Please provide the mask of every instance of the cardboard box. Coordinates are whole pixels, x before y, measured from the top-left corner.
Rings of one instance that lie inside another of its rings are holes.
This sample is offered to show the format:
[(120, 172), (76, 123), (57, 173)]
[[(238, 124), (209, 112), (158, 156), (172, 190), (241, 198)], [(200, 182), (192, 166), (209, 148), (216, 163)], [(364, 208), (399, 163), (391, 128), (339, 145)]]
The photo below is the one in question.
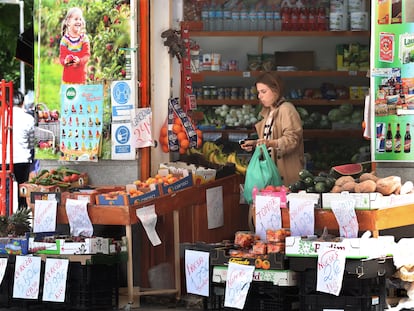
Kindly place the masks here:
[(161, 184), (162, 194), (168, 194), (177, 191), (185, 189), (193, 186), (193, 178), (191, 172), (188, 176), (180, 178), (177, 182), (167, 185)]
[[(277, 286), (296, 286), (297, 284), (298, 275), (297, 272), (290, 270), (268, 270), (256, 269), (253, 273), (253, 281), (262, 281), (271, 282)], [(212, 282), (217, 283), (225, 283), (227, 278), (227, 266), (214, 266), (212, 274)]]
[(90, 239), (85, 239), (85, 241), (83, 242), (68, 242), (63, 239), (60, 239), (59, 242), (59, 254), (65, 254), (69, 255), (80, 254), (91, 254)]
[(90, 238), (85, 240), (89, 240), (90, 249), (90, 253), (93, 254), (109, 254), (110, 252), (110, 239), (101, 237), (97, 237), (93, 238)]
[(355, 193), (344, 192), (340, 193), (322, 193), (322, 208), (327, 209), (331, 209), (333, 201), (350, 200), (355, 201), (355, 209), (361, 209), (365, 210), (376, 209), (386, 206), (389, 199), (389, 197), (385, 197), (380, 193), (374, 192), (376, 193)]
[(4, 237), (0, 239), (0, 254), (7, 254), (22, 255), (26, 255), (28, 252), (28, 242), (26, 237), (22, 238), (18, 238), (18, 237), (14, 238)]
[(128, 194), (111, 193), (111, 192), (96, 195), (96, 204), (100, 205), (123, 206), (128, 206), (132, 205), (151, 199), (158, 197), (162, 194), (159, 186), (155, 184), (154, 190), (147, 188), (143, 188), (137, 189), (146, 193), (138, 196), (132, 196)]
[(368, 238), (344, 238), (339, 242), (327, 242), (316, 240), (316, 238), (304, 238), (297, 236), (286, 237), (286, 248), (285, 252), (287, 257), (317, 257), (320, 249), (325, 246), (335, 249), (341, 249), (346, 251), (346, 258), (354, 259), (369, 258), (377, 258), (392, 255), (395, 244), (393, 238), (388, 237)]
[(29, 253), (44, 254), (59, 254), (60, 252), (60, 240), (57, 240), (53, 242), (41, 242), (35, 241), (35, 237), (29, 237), (29, 243), (28, 249)]
[(160, 164), (160, 170), (165, 168), (169, 170), (169, 173), (176, 174), (181, 174), (182, 170), (186, 170), (192, 173), (193, 179), (193, 184), (195, 185), (204, 184), (208, 182), (216, 180), (216, 170), (211, 168), (207, 168), (202, 166), (198, 166), (179, 161), (175, 162), (171, 162)]
[(280, 66), (284, 67), (288, 66), (292, 66), (297, 68), (297, 70), (315, 70), (315, 60), (314, 51), (287, 51), (285, 52), (275, 52), (275, 65), (276, 67)]

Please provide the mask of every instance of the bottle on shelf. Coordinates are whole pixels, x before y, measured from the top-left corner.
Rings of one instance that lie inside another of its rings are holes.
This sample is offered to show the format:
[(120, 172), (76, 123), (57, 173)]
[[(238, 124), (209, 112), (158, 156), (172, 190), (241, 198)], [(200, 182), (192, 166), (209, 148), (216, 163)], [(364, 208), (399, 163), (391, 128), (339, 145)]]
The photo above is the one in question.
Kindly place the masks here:
[(274, 29), (274, 14), (272, 9), (268, 7), (265, 12), (265, 30), (268, 31), (273, 31)]
[(410, 129), (410, 125), (408, 122), (406, 125), (406, 132), (404, 138), (404, 153), (410, 153), (411, 147), (411, 138)]
[(317, 19), (317, 25), (318, 31), (326, 31), (327, 29), (327, 24), (326, 11), (324, 7), (320, 7), (318, 10)]
[(275, 10), (276, 11), (273, 11), (274, 24), (273, 28), (274, 26), (274, 31), (281, 31), (282, 29), (282, 25), (281, 16), (279, 11)]
[(401, 124), (397, 123), (396, 133), (394, 139), (394, 152), (396, 153), (400, 153), (401, 151), (401, 140), (400, 125)]
[(221, 5), (219, 4), (218, 3), (215, 7), (215, 31), (223, 31), (223, 9)]
[(281, 30), (284, 31), (290, 31), (291, 29), (291, 9), (288, 7), (283, 7), (280, 12), (281, 16)]
[(290, 30), (295, 31), (301, 30), (299, 28), (299, 17), (300, 13), (299, 8), (296, 7), (291, 10), (290, 23)]
[(257, 13), (256, 9), (254, 5), (252, 5), (248, 13), (249, 27), (249, 31), (258, 31), (258, 22)]
[(299, 14), (298, 29), (298, 30), (303, 31), (307, 31), (308, 29), (308, 25), (309, 13), (308, 8), (304, 7), (303, 6), (300, 10)]
[(239, 31), (241, 30), (240, 23), (240, 11), (238, 7), (236, 6), (234, 6), (231, 12), (232, 26), (231, 30), (234, 31)]
[(214, 1), (212, 1), (209, 8), (208, 13), (208, 18), (209, 22), (208, 23), (209, 27), (209, 31), (215, 31), (215, 16), (216, 12), (215, 9), (215, 5)]
[(266, 31), (266, 13), (265, 9), (263, 5), (260, 5), (257, 10), (257, 25), (258, 31)]
[(207, 4), (204, 4), (201, 11), (201, 18), (203, 25), (203, 29), (204, 31), (208, 31), (210, 30), (209, 21), (209, 6), (208, 8)]
[(317, 30), (317, 24), (316, 26), (317, 18), (317, 13), (315, 8), (314, 7), (310, 7), (308, 13), (308, 17), (307, 30), (309, 31), (313, 31)]
[(223, 30), (226, 31), (231, 31), (232, 29), (232, 12), (230, 8), (231, 7), (225, 6), (223, 8)]
[(242, 31), (249, 31), (250, 27), (249, 20), (249, 12), (244, 3), (240, 10), (240, 19), (239, 30)]
[(391, 128), (391, 123), (388, 123), (386, 136), (385, 145), (385, 151), (388, 152), (392, 152), (393, 140), (393, 136)]

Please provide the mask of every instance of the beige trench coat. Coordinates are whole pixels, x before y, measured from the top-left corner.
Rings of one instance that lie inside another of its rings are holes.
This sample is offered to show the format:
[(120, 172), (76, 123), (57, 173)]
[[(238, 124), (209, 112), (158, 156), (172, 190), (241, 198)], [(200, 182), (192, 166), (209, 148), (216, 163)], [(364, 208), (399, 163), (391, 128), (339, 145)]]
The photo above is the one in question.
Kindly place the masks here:
[[(272, 134), (270, 139), (277, 139), (277, 148), (272, 150), (271, 155), (277, 166), (282, 179), (283, 184), (286, 186), (299, 180), (298, 172), (304, 168), (304, 154), (303, 131), (301, 120), (297, 111), (293, 104), (289, 102), (284, 102), (278, 106), (273, 114)], [(270, 108), (263, 108), (260, 114), (264, 117), (264, 118), (255, 125), (259, 138), (263, 138), (266, 119), (270, 111)]]

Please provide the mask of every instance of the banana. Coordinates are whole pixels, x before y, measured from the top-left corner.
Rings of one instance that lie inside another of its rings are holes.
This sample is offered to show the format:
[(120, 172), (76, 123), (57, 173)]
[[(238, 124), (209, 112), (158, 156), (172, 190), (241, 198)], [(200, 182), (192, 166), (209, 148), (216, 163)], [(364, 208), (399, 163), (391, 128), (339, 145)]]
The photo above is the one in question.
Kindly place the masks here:
[(227, 160), (229, 163), (233, 163), (236, 164), (236, 156), (237, 158), (236, 152), (232, 152), (227, 156)]

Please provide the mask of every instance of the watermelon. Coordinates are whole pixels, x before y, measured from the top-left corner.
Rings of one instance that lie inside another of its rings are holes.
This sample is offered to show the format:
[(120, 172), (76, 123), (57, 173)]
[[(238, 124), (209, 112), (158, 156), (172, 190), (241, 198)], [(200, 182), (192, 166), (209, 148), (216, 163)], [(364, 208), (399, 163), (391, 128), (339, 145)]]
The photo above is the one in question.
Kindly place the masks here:
[(364, 168), (362, 164), (358, 163), (352, 163), (348, 164), (340, 165), (332, 167), (330, 173), (333, 177), (338, 178), (342, 176), (351, 176), (355, 178), (359, 177), (364, 171)]

